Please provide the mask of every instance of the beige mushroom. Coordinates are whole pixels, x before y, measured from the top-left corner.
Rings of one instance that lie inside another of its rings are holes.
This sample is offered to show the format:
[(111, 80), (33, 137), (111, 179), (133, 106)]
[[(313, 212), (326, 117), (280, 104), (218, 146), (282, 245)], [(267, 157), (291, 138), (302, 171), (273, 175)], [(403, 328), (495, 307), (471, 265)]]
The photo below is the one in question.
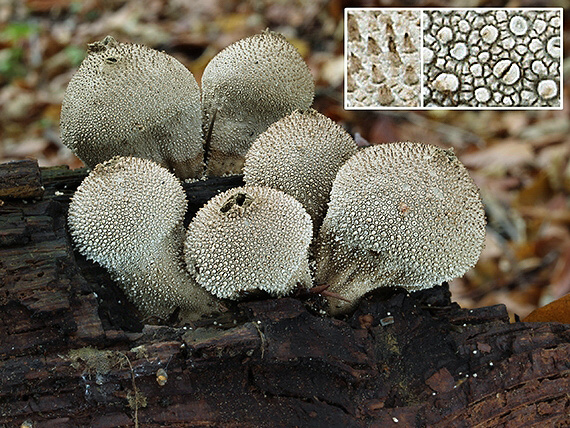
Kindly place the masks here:
[(185, 245), (185, 259), (187, 268), (198, 284), (213, 294), (221, 298), (237, 299), (249, 292), (261, 289), (273, 296), (284, 296), (299, 287), (309, 289), (312, 280), (308, 263), (308, 248), (312, 238), (312, 226), (310, 217), (299, 202), (292, 197), (278, 190), (264, 187), (247, 186), (231, 189), (211, 199), (195, 216), (188, 227)]
[(222, 309), (216, 299), (196, 284), (183, 268), (182, 253), (184, 234), (183, 220), (187, 207), (185, 192), (176, 177), (164, 168), (149, 160), (131, 157), (116, 157), (95, 167), (78, 188), (69, 206), (68, 221), (70, 233), (80, 253), (107, 269), (118, 282), (128, 297), (145, 316), (152, 316), (164, 319), (171, 315), (176, 308), (181, 308), (181, 319), (190, 319)]
[(102, 41), (89, 45), (88, 54), (68, 85), (62, 104), (61, 119), (61, 135), (63, 143), (68, 147), (90, 168), (115, 156), (132, 156), (150, 159), (172, 170), (180, 179), (200, 177), (203, 173), (203, 141), (201, 133), (201, 115), (200, 92), (198, 85), (192, 74), (176, 59), (166, 54), (141, 45), (121, 43), (109, 36)]
[(272, 123), (297, 109), (307, 109), (312, 104), (314, 93), (314, 84), (310, 71), (296, 48), (281, 35), (270, 31), (266, 31), (238, 41), (225, 48), (214, 57), (207, 66), (202, 77), (203, 128), (208, 148), (207, 174), (217, 176), (240, 173), (243, 165), (245, 155), (254, 140)]
[(334, 314), (346, 312), (367, 292), (378, 287), (401, 286), (411, 291), (431, 287), (460, 276), (476, 263), (482, 250), (485, 236), (485, 214), (477, 188), (465, 168), (451, 151), (426, 144), (403, 142), (371, 146), (357, 153), (341, 168), (333, 184), (328, 211), (319, 233), (316, 254), (316, 283), (330, 285), (328, 290), (350, 300), (352, 304), (339, 299), (329, 298), (330, 312)]
[(244, 170), (244, 181), (249, 185), (266, 186), (281, 190), (297, 199), (312, 217), (315, 235), (324, 217), (333, 181), (340, 167), (356, 152), (357, 146), (352, 137), (341, 127), (325, 116), (312, 109), (305, 111), (296, 111), (274, 123), (258, 137), (246, 155)]

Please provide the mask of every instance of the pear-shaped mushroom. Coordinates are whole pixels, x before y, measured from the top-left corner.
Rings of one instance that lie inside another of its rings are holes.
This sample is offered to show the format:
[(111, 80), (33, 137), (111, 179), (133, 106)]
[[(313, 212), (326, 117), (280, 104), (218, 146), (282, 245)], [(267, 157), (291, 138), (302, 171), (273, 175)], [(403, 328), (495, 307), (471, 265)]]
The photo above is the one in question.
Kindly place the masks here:
[(61, 134), (63, 143), (68, 147), (90, 168), (115, 156), (132, 156), (150, 159), (171, 170), (180, 178), (199, 177), (203, 172), (203, 141), (201, 133), (201, 114), (200, 91), (194, 76), (176, 59), (166, 54), (141, 45), (121, 43), (109, 36), (102, 41), (89, 45), (88, 54), (68, 85), (62, 104), (61, 119)]
[(221, 298), (236, 299), (249, 291), (262, 290), (274, 296), (282, 296), (291, 292), (297, 287), (310, 288), (312, 280), (308, 263), (308, 248), (312, 238), (312, 226), (310, 217), (300, 203), (290, 196), (278, 190), (264, 187), (246, 186), (229, 190), (211, 199), (195, 216), (188, 227), (185, 245), (185, 257), (187, 269), (202, 287)]
[[(330, 285), (329, 290), (355, 303), (366, 292), (382, 286), (402, 286), (411, 291), (434, 286), (462, 275), (477, 262), (483, 247), (485, 232), (485, 214), (477, 188), (465, 168), (451, 151), (420, 143), (403, 142), (371, 146), (357, 153), (341, 168), (333, 184), (328, 211), (319, 233), (316, 255), (316, 283)], [(348, 311), (352, 305), (340, 299), (329, 298), (331, 314)]]
[(357, 146), (352, 137), (340, 126), (325, 116), (312, 109), (305, 111), (297, 110), (274, 123), (256, 139), (246, 156), (244, 167), (244, 180), (247, 185), (267, 186), (281, 190), (298, 200), (311, 216), (316, 234), (324, 216), (333, 181), (340, 167), (356, 152)]
[(96, 167), (83, 181), (74, 195), (69, 207), (68, 222), (71, 235), (80, 253), (107, 269), (119, 283), (129, 298), (144, 315), (166, 319), (178, 306), (181, 310), (181, 319), (190, 319), (221, 309), (216, 299), (196, 284), (183, 268), (182, 255), (184, 236), (183, 220), (187, 205), (185, 193), (176, 177), (164, 168), (149, 160), (131, 157), (116, 157)]
[(281, 35), (270, 31), (266, 31), (238, 41), (225, 48), (214, 57), (207, 66), (202, 77), (203, 128), (208, 147), (207, 174), (217, 176), (240, 173), (243, 165), (245, 155), (254, 140), (272, 123), (296, 109), (307, 109), (312, 103), (314, 95), (314, 84), (310, 71), (296, 48)]

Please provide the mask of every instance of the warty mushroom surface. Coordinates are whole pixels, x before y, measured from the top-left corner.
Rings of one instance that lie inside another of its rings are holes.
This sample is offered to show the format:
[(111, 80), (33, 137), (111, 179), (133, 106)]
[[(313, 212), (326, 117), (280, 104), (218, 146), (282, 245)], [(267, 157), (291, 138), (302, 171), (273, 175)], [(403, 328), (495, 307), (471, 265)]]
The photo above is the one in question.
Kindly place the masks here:
[(328, 291), (336, 293), (352, 302), (329, 298), (331, 314), (346, 312), (368, 291), (383, 286), (401, 286), (411, 291), (434, 286), (462, 275), (476, 263), (483, 248), (485, 233), (485, 214), (478, 190), (465, 168), (452, 151), (421, 143), (402, 142), (371, 146), (357, 153), (341, 168), (333, 184), (327, 214), (320, 229), (316, 251), (316, 283), (330, 285)]
[(310, 216), (298, 201), (281, 191), (267, 187), (245, 186), (229, 190), (214, 197), (192, 219), (187, 231), (184, 256), (187, 268), (197, 283), (213, 294), (221, 298), (238, 299), (248, 292), (262, 290), (273, 296), (283, 296), (292, 292), (298, 287), (309, 288), (312, 282), (308, 261), (308, 250), (313, 234)]
[(69, 206), (68, 219), (69, 229), (74, 242), (80, 253), (107, 269), (143, 315), (166, 319), (179, 307), (181, 320), (192, 319), (221, 309), (217, 300), (196, 284), (183, 268), (182, 253), (184, 238), (183, 218), (187, 207), (186, 195), (179, 181), (168, 170), (149, 160), (132, 157), (116, 157), (95, 167), (78, 188)]
[(315, 236), (326, 212), (326, 207), (334, 178), (340, 168), (356, 151), (357, 147), (353, 138), (340, 126), (327, 117), (312, 109), (304, 111), (297, 110), (274, 123), (256, 139), (246, 156), (244, 168), (244, 180), (247, 185), (267, 186), (281, 190), (298, 200), (312, 217)]
[(207, 175), (218, 176), (241, 173), (245, 155), (254, 140), (272, 123), (296, 109), (307, 109), (312, 104), (314, 95), (314, 84), (312, 76), (305, 62), (295, 47), (280, 34), (267, 30), (261, 33), (238, 41), (230, 45), (217, 54), (209, 63), (203, 73), (202, 82), (203, 125), (207, 148)]
[(90, 168), (115, 156), (135, 156), (152, 160), (171, 170), (181, 179), (201, 177), (204, 169), (203, 159), (204, 151), (201, 130), (201, 113), (200, 90), (194, 76), (175, 58), (165, 53), (141, 45), (118, 42), (108, 35), (104, 40), (89, 45), (88, 54), (69, 83), (62, 103), (61, 120), (61, 141), (68, 147)]

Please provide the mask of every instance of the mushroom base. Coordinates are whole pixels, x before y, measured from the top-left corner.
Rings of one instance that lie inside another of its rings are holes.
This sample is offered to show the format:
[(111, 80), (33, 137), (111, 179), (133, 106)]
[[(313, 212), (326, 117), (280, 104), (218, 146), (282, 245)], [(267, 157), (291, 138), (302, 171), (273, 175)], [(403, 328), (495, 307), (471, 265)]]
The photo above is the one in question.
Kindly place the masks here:
[(200, 153), (193, 158), (182, 161), (178, 161), (174, 160), (167, 162), (167, 166), (178, 178), (183, 180), (191, 178), (197, 178), (201, 177), (204, 171), (205, 167), (203, 160), (203, 155), (204, 154)]
[(229, 175), (241, 174), (245, 160), (245, 156), (240, 155), (233, 153), (229, 153), (216, 149), (212, 148), (209, 153), (207, 162), (206, 173), (207, 176), (215, 176), (219, 177)]
[(399, 266), (387, 256), (371, 251), (349, 246), (335, 240), (332, 234), (321, 228), (321, 233), (315, 250), (316, 258), (316, 283), (328, 285), (327, 291), (338, 295), (348, 301), (342, 300), (333, 296), (327, 296), (330, 315), (339, 315), (348, 312), (355, 307), (362, 296), (368, 292), (381, 287), (402, 287), (409, 291), (414, 291), (433, 287), (443, 282), (425, 280), (410, 283), (410, 278), (416, 276), (410, 273), (411, 269), (404, 266)]

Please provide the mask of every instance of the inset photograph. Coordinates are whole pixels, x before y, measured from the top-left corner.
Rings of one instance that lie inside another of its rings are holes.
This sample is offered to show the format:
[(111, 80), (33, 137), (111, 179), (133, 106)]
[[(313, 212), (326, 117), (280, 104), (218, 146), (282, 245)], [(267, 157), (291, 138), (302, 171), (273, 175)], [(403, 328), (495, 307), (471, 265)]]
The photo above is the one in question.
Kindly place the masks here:
[(561, 10), (499, 9), (442, 10), (423, 11), (423, 65), (424, 75), (422, 93), (424, 107), (471, 107), (486, 108), (541, 107), (561, 107)]
[(402, 107), (419, 107), (421, 102), (420, 63), (421, 39), (421, 11), (417, 10), (369, 9), (345, 9), (345, 60), (346, 65), (345, 94), (345, 108), (371, 108), (376, 109)]

